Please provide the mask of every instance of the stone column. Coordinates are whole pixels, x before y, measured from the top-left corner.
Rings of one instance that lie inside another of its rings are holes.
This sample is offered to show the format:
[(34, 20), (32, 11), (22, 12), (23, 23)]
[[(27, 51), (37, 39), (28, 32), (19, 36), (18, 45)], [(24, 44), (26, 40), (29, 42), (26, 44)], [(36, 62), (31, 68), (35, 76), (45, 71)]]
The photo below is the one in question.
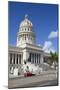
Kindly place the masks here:
[(37, 63), (38, 65), (39, 54), (37, 56)]
[(29, 53), (25, 48), (23, 51), (23, 63), (24, 65), (24, 61), (28, 60), (29, 58)]
[(33, 55), (34, 63), (35, 65), (35, 54)]
[(21, 64), (23, 64), (23, 54), (21, 54)]
[(33, 54), (32, 52), (31, 59), (32, 59), (31, 62), (34, 63), (34, 59), (33, 61), (34, 57), (33, 59)]
[(8, 66), (10, 63), (10, 52), (8, 55)]
[(39, 65), (40, 63), (40, 59), (41, 55), (39, 53)]
[(39, 60), (40, 56), (38, 53), (38, 63), (39, 65)]
[(31, 55), (31, 63), (33, 63), (32, 58), (32, 52)]
[(40, 61), (41, 64), (43, 64), (43, 54), (41, 54)]
[(37, 63), (37, 53), (36, 55), (36, 65)]
[(38, 60), (39, 54), (37, 54), (37, 63), (38, 65)]
[(17, 54), (15, 54), (15, 63), (16, 65), (17, 58)]
[(32, 54), (30, 52), (30, 56), (31, 62), (32, 64)]
[(10, 52), (8, 55), (8, 76), (9, 78), (10, 69), (10, 65), (9, 67), (10, 63)]

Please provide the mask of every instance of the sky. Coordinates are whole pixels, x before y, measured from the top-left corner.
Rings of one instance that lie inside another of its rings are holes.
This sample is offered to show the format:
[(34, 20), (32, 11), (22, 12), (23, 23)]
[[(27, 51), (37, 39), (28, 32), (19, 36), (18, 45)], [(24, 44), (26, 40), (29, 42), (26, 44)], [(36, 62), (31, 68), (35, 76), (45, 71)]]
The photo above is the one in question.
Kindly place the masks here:
[(58, 5), (56, 4), (46, 4), (36, 3), (38, 4), (34, 3), (30, 3), (16, 2), (9, 2), (8, 5), (8, 39), (9, 37), (8, 42), (9, 45), (14, 45), (14, 46), (16, 45), (17, 37), (17, 33), (19, 30), (19, 26), (22, 20), (24, 20), (25, 15), (27, 14), (29, 19), (33, 24), (34, 29), (32, 30), (35, 32), (36, 38), (36, 42), (37, 44), (42, 46), (44, 50), (48, 52), (48, 51), (52, 51), (53, 52), (58, 51)]

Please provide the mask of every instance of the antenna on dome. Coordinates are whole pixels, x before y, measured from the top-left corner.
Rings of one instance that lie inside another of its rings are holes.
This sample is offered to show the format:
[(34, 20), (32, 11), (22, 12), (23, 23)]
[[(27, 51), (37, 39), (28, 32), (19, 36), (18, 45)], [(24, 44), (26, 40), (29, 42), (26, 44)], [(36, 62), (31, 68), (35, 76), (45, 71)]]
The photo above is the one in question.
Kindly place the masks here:
[(27, 13), (25, 16), (25, 19), (29, 18), (28, 17)]

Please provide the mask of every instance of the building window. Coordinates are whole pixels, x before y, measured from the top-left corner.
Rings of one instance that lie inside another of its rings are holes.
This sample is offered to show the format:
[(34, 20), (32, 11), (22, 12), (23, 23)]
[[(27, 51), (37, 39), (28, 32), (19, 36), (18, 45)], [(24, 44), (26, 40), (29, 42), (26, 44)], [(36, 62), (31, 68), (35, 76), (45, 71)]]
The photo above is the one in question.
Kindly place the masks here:
[(29, 32), (29, 27), (28, 30)]
[(26, 41), (26, 37), (25, 35), (25, 39)]
[(47, 62), (47, 58), (45, 56), (44, 58), (44, 62)]
[(30, 36), (29, 34), (29, 38), (30, 40)]
[(32, 36), (31, 39), (32, 41)]

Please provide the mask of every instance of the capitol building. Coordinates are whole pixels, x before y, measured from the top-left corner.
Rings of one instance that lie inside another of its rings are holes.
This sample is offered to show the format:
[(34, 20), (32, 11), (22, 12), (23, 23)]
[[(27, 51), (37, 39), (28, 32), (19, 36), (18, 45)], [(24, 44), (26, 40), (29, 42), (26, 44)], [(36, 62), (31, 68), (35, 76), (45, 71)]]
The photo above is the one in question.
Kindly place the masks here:
[(45, 62), (49, 59), (50, 55), (51, 54), (44, 52), (43, 47), (38, 45), (37, 43), (36, 45), (36, 38), (34, 30), (34, 25), (33, 24), (29, 19), (27, 15), (26, 14), (24, 18), (22, 22), (21, 20), (19, 27), (19, 31), (17, 33), (17, 39), (16, 46), (9, 46), (8, 51), (8, 69), (9, 77), (13, 76), (17, 76), (22, 75), (26, 72), (27, 72), (27, 68), (29, 71), (30, 72), (36, 73), (36, 71), (40, 71), (40, 72), (48, 69), (49, 67), (49, 65)]

